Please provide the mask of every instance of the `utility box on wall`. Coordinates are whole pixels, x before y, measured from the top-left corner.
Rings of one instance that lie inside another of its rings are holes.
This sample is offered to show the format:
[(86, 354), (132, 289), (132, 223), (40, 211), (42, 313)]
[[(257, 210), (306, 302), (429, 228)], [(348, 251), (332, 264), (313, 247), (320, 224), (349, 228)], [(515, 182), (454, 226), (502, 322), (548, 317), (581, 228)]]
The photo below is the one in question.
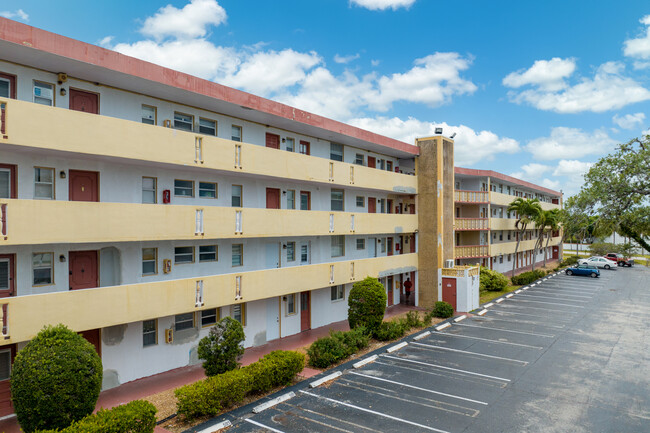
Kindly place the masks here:
[(442, 281), (442, 289), (439, 293), (439, 301), (444, 301), (451, 304), (456, 312), (469, 312), (479, 307), (479, 278), (480, 268), (477, 266), (456, 266), (458, 267), (445, 268), (439, 269), (439, 280)]

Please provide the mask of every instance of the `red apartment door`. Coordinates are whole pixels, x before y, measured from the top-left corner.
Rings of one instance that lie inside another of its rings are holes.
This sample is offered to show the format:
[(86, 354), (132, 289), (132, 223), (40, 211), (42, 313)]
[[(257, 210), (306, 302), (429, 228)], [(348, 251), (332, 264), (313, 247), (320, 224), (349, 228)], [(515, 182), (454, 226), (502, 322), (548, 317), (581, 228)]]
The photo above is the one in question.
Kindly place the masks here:
[(98, 287), (99, 280), (98, 257), (98, 252), (95, 250), (91, 251), (71, 251), (69, 254), (69, 289), (72, 290), (85, 289)]
[(266, 147), (277, 149), (281, 148), (280, 147), (280, 136), (275, 134), (267, 133), (266, 134)]
[(448, 278), (442, 277), (442, 284), (443, 287), (442, 292), (442, 300), (452, 305), (455, 312), (457, 308), (456, 295), (456, 278)]
[(17, 198), (17, 180), (16, 182), (17, 165), (5, 164), (0, 163), (0, 198), (10, 198), (14, 199)]
[(393, 212), (393, 200), (389, 200), (391, 199), (387, 200), (387, 213), (392, 214)]
[(99, 172), (73, 170), (69, 170), (69, 201), (84, 201), (99, 202)]
[(97, 353), (101, 358), (101, 333), (100, 329), (93, 329), (91, 330), (83, 331), (78, 334), (83, 337), (95, 347)]
[(10, 379), (11, 364), (12, 366), (16, 353), (16, 344), (5, 345), (0, 347), (0, 416), (4, 417), (13, 413), (13, 406), (11, 400)]
[(306, 141), (302, 140), (299, 143), (299, 153), (307, 155), (310, 155), (310, 143)]
[(394, 282), (392, 276), (388, 276), (390, 277), (387, 277), (387, 296), (388, 306), (392, 306), (394, 304), (393, 297), (393, 286)]
[(280, 190), (275, 188), (266, 188), (266, 209), (280, 209)]
[(309, 290), (305, 292), (301, 292), (300, 297), (301, 319), (301, 332), (311, 329), (310, 319), (311, 319), (310, 315), (311, 309), (310, 294)]
[(98, 94), (79, 90), (70, 88), (69, 91), (69, 109), (79, 111), (95, 114), (99, 114)]
[(376, 198), (372, 197), (368, 197), (368, 213), (376, 213)]
[(387, 240), (387, 254), (388, 256), (392, 256), (393, 254), (393, 239), (392, 237), (388, 237)]
[(411, 235), (410, 238), (410, 251), (411, 253), (415, 253), (416, 252), (416, 248), (415, 235)]
[(373, 168), (377, 167), (376, 166), (376, 159), (377, 158), (368, 156), (367, 160), (368, 162), (368, 167)]

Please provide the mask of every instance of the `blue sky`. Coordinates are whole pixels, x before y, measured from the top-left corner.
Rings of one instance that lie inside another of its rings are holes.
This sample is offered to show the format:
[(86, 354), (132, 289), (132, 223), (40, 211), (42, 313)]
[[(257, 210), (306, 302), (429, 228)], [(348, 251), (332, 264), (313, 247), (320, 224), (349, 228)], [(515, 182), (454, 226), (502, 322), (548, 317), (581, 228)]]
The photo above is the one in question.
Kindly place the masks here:
[(641, 135), (650, 125), (650, 4), (645, 0), (520, 1), (353, 0), (267, 1), (225, 0), (128, 1), (94, 2), (71, 0), (64, 4), (45, 0), (0, 0), (0, 14), (56, 33), (112, 49), (286, 103), (412, 143), (414, 137), (432, 135), (434, 127), (443, 125), (446, 136), (456, 132), (456, 165), (501, 171), (570, 194), (577, 192), (590, 163), (614, 149), (615, 144)]

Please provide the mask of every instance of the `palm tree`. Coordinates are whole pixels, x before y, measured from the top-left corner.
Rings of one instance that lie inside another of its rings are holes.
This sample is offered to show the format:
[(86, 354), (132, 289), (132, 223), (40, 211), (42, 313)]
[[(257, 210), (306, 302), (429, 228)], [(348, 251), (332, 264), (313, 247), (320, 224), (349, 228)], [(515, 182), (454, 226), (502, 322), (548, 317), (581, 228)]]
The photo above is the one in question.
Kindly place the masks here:
[(544, 236), (547, 235), (547, 241), (544, 250), (544, 266), (546, 266), (547, 255), (546, 250), (551, 237), (552, 231), (557, 230), (558, 228), (558, 217), (559, 209), (554, 209), (552, 210), (543, 210), (537, 214), (534, 220), (536, 227), (538, 238), (534, 249), (532, 266), (531, 270), (534, 270), (536, 258), (536, 251), (542, 247)]
[(541, 206), (538, 199), (524, 199), (519, 197), (512, 202), (507, 209), (508, 212), (515, 212), (517, 215), (517, 219), (515, 223), (515, 226), (518, 231), (517, 241), (514, 256), (512, 275), (514, 275), (517, 261), (517, 254), (520, 243), (527, 228), (533, 221), (535, 216), (541, 212)]

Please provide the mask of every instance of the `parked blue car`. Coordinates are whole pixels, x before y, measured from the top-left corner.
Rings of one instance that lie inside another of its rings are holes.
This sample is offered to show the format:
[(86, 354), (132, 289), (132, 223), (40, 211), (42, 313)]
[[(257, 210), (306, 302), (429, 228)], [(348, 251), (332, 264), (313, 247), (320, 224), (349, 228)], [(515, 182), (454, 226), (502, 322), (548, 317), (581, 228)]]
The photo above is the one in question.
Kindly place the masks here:
[(600, 270), (594, 266), (589, 265), (585, 264), (578, 264), (565, 270), (566, 275), (580, 275), (589, 276), (593, 278), (596, 278), (600, 276)]

